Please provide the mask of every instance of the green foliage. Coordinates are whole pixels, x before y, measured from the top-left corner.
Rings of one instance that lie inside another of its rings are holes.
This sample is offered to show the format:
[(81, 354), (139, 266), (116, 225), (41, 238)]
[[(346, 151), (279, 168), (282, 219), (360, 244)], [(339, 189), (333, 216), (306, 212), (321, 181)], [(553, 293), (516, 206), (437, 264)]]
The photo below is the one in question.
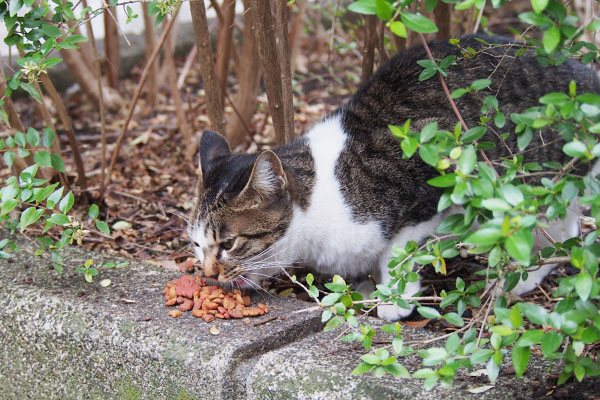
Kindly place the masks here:
[[(389, 285), (378, 285), (370, 301), (356, 300), (349, 286), (338, 276), (325, 286), (331, 291), (320, 300), (325, 331), (344, 325), (349, 332), (341, 340), (360, 342), (367, 352), (351, 374), (372, 372), (378, 377), (387, 374), (422, 379), (426, 389), (451, 385), (459, 368), (484, 368), (491, 383), (498, 378), (503, 360), (510, 360), (518, 378), (526, 371), (533, 349), (539, 348), (544, 358), (559, 361), (562, 368), (559, 385), (571, 377), (579, 380), (600, 374), (600, 364), (584, 350), (586, 345), (597, 343), (600, 338), (598, 259), (600, 252), (597, 227), (600, 222), (600, 183), (596, 177), (572, 175), (573, 164), (583, 164), (586, 168), (600, 156), (600, 94), (578, 92), (575, 82), (571, 82), (568, 93), (550, 92), (539, 99), (540, 105), (520, 113), (504, 114), (498, 101), (487, 89), (493, 82), (489, 79), (481, 79), (451, 92), (450, 99), (458, 99), (472, 92), (481, 102), (479, 125), (464, 130), (458, 120), (453, 131), (440, 130), (436, 121), (416, 132), (412, 130), (410, 119), (400, 126), (389, 126), (391, 133), (399, 139), (404, 158), (419, 157), (441, 174), (429, 180), (430, 185), (445, 189), (438, 203), (438, 212), (457, 204), (463, 209), (445, 217), (436, 230), (437, 236), (420, 246), (413, 241), (396, 247), (389, 265), (392, 280)], [(585, 30), (594, 32), (600, 28), (600, 22), (594, 21), (586, 27), (557, 0), (531, 0), (532, 11), (521, 13), (519, 19), (543, 32), (541, 41), (526, 37), (522, 49), (515, 50), (518, 57), (531, 48), (542, 66), (559, 65), (569, 58), (578, 58), (584, 63), (594, 62), (598, 54), (597, 46), (580, 38)], [(428, 319), (441, 319), (457, 327), (456, 331), (420, 349), (404, 346), (400, 323), (383, 325), (380, 330), (392, 336), (391, 344), (373, 348), (374, 338), (380, 332), (369, 325), (359, 325), (352, 311), (372, 307), (383, 302), (405, 308), (415, 305), (417, 313)], [(439, 293), (439, 307), (423, 306), (417, 299), (402, 296), (407, 283), (418, 280), (417, 270), (431, 266), (439, 273), (446, 274), (446, 260), (457, 256), (461, 247), (487, 261), (487, 267), (475, 274), (483, 278), (468, 285), (458, 276), (454, 290)], [(481, 140), (490, 129), (501, 133), (503, 139), (516, 134), (518, 152), (526, 151), (537, 130), (554, 128), (564, 139), (563, 151), (572, 161), (562, 164), (549, 160), (544, 164), (525, 163), (520, 152), (498, 164), (485, 163), (479, 155), (495, 145)], [(504, 295), (541, 265), (555, 262), (554, 257), (568, 260), (579, 271), (576, 275), (559, 279), (559, 286), (552, 295), (556, 300), (549, 309), (528, 301), (510, 305)], [(406, 38), (407, 29), (420, 33), (437, 32), (434, 22), (408, 10), (412, 1), (358, 0), (347, 7), (355, 13), (376, 15), (387, 24), (393, 34)], [(534, 252), (537, 237), (552, 223), (565, 218), (569, 206), (578, 198), (579, 204), (590, 206), (595, 228), (584, 237), (569, 238)], [(444, 78), (456, 58), (418, 60), (421, 71), (419, 79)], [(410, 373), (399, 362), (400, 358), (416, 352), (422, 360), (422, 368)], [(484, 0), (464, 0), (455, 4), (455, 9), (484, 8)], [(449, 43), (458, 47), (465, 58), (478, 57), (474, 49), (461, 47), (460, 39), (451, 39)], [(508, 118), (514, 125), (514, 131), (503, 133)], [(466, 321), (463, 316), (468, 307), (473, 308), (473, 317)], [(425, 1), (428, 12), (436, 7), (437, 1)], [(504, 0), (492, 0), (493, 7), (502, 7)]]
[[(31, 127), (24, 132), (15, 131), (13, 135), (0, 140), (0, 152), (6, 165), (12, 169), (17, 159), (34, 160), (31, 164), (17, 175), (9, 176), (0, 187), (0, 224), (13, 235), (18, 233), (28, 237), (33, 226), (41, 227), (41, 235), (33, 239), (36, 246), (35, 255), (40, 256), (51, 262), (56, 271), (61, 272), (65, 265), (59, 251), (73, 242), (80, 244), (89, 233), (86, 222), (95, 225), (98, 230), (107, 235), (111, 233), (107, 224), (99, 219), (99, 207), (93, 204), (88, 212), (89, 221), (82, 222), (69, 215), (76, 201), (74, 193), (57, 183), (51, 183), (44, 179), (38, 178), (40, 167), (49, 168), (64, 173), (65, 167), (62, 157), (52, 152), (56, 134), (50, 127), (45, 127), (41, 132)], [(7, 81), (7, 88), (2, 98), (9, 96), (17, 89), (22, 89), (36, 101), (41, 102), (40, 94), (33, 84), (50, 68), (61, 62), (61, 58), (49, 56), (54, 50), (77, 49), (79, 43), (88, 40), (83, 36), (74, 34), (75, 27), (83, 22), (85, 18), (101, 13), (90, 8), (82, 10), (80, 18), (75, 15), (73, 2), (43, 1), (34, 7), (34, 0), (11, 0), (0, 3), (0, 18), (4, 23), (7, 33), (4, 43), (17, 49), (14, 54), (22, 52), (23, 56), (14, 62), (20, 67)], [(77, 269), (90, 283), (100, 267), (109, 268), (115, 267), (113, 262), (93, 268), (93, 261), (89, 260)], [(11, 258), (19, 249), (14, 240), (6, 238), (0, 241), (0, 258)], [(0, 118), (5, 125), (9, 126), (8, 116), (2, 108)], [(137, 17), (127, 8), (128, 20)], [(54, 230), (57, 235), (49, 235), (49, 230)], [(0, 99), (0, 106), (4, 105), (4, 101)]]

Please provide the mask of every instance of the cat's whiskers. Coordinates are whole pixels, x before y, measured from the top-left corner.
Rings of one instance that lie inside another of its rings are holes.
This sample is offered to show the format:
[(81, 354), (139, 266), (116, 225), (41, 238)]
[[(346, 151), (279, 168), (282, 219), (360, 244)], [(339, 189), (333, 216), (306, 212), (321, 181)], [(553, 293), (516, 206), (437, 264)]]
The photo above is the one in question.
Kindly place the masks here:
[(273, 295), (266, 290), (266, 289), (254, 282), (250, 279), (247, 278), (242, 275), (239, 275), (238, 279), (239, 278), (247, 284), (254, 290), (258, 293), (262, 292), (261, 291), (273, 296)]

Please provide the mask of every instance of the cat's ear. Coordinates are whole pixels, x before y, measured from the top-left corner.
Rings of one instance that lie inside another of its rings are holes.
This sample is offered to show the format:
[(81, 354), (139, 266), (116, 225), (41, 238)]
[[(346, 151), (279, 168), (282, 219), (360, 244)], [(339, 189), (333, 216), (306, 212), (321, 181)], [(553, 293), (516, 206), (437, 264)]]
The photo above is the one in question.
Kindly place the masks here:
[(215, 159), (224, 156), (230, 155), (231, 151), (229, 146), (224, 137), (215, 132), (206, 130), (203, 133), (200, 140), (199, 153), (200, 163), (200, 171), (203, 177), (205, 177)]
[(266, 150), (261, 152), (254, 163), (250, 178), (242, 192), (242, 195), (252, 195), (257, 205), (261, 201), (272, 197), (281, 191), (286, 189), (288, 185), (288, 181), (280, 159), (272, 150)]

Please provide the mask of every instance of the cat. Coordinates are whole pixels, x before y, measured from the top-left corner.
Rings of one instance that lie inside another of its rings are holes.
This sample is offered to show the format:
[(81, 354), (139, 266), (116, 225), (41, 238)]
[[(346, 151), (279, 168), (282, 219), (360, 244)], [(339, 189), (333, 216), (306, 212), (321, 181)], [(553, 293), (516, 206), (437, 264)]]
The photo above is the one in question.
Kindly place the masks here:
[[(425, 181), (440, 174), (416, 156), (403, 160), (399, 140), (390, 133), (388, 125), (401, 125), (410, 119), (412, 130), (417, 131), (432, 121), (437, 121), (439, 128), (452, 131), (457, 119), (437, 77), (419, 82), (418, 77), (422, 70), (416, 60), (428, 59), (424, 47), (417, 46), (396, 55), (359, 88), (349, 101), (301, 136), (281, 147), (252, 154), (233, 154), (224, 138), (215, 132), (205, 131), (199, 142), (199, 177), (195, 202), (187, 231), (206, 276), (218, 276), (219, 281), (242, 287), (257, 287), (260, 279), (278, 273), (281, 265), (303, 264), (320, 273), (337, 274), (349, 278), (374, 274), (380, 283), (387, 284), (391, 281), (388, 266), (394, 244), (404, 245), (408, 240), (420, 242), (429, 237), (446, 213), (437, 213), (437, 204), (443, 190), (429, 185)], [(456, 103), (469, 128), (478, 125), (482, 98), (489, 94), (495, 95), (505, 116), (539, 105), (538, 98), (549, 92), (568, 92), (569, 80), (576, 80), (578, 93), (600, 92), (597, 78), (587, 67), (570, 60), (558, 66), (542, 67), (530, 52), (515, 58), (516, 47), (508, 40), (482, 36), (478, 38), (503, 46), (483, 45), (475, 35), (460, 38), (460, 48), (473, 48), (479, 53), (474, 58), (465, 57), (459, 48), (446, 41), (432, 41), (429, 45), (436, 60), (456, 54), (456, 65), (449, 66), (446, 81), (450, 90), (467, 87), (477, 79), (490, 78), (493, 82), (489, 88), (457, 98)], [(559, 140), (553, 144), (525, 154), (527, 161), (566, 161)], [(413, 311), (393, 305), (379, 305), (378, 316), (391, 321), (407, 317)], [(485, 152), (494, 161), (510, 154), (499, 142), (498, 135), (489, 130), (482, 139), (496, 143), (496, 147)], [(550, 267), (545, 267), (513, 290), (518, 294), (531, 289), (542, 279)], [(570, 237), (578, 233), (576, 219), (572, 217), (562, 236)], [(412, 296), (421, 290), (419, 281), (407, 284), (405, 295)], [(535, 134), (529, 149), (540, 145), (542, 135)], [(515, 133), (505, 141), (513, 149), (517, 148)], [(509, 119), (501, 132), (513, 132), (514, 126)]]

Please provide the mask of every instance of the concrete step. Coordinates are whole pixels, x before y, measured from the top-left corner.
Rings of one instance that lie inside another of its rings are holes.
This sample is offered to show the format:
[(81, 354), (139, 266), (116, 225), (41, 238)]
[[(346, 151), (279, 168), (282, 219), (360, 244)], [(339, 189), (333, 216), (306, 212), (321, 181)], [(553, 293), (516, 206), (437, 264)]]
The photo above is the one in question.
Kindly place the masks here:
[[(360, 345), (339, 341), (343, 329), (323, 333), (319, 312), (293, 312), (313, 305), (294, 299), (255, 293), (252, 301), (265, 302), (270, 309), (269, 316), (283, 317), (255, 327), (256, 317), (237, 320), (217, 320), (209, 324), (186, 313), (176, 320), (167, 315), (162, 290), (167, 282), (181, 274), (135, 261), (125, 268), (101, 271), (100, 279), (110, 278), (113, 284), (102, 288), (98, 281), (88, 285), (81, 275), (67, 268), (59, 275), (44, 262), (22, 252), (12, 260), (0, 260), (0, 357), (0, 399), (243, 399), (437, 399), (442, 397), (471, 399), (490, 398), (530, 398), (549, 372), (547, 364), (537, 359), (533, 360), (524, 379), (517, 380), (513, 374), (502, 374), (494, 388), (482, 394), (471, 394), (465, 389), (487, 385), (487, 379), (461, 375), (453, 388), (424, 392), (421, 381), (414, 379), (376, 378), (370, 373), (359, 376), (349, 375), (364, 352)], [(72, 249), (64, 254), (65, 264), (80, 265), (91, 257), (97, 263), (109, 260), (101, 254)], [(404, 332), (406, 341), (423, 340), (433, 337), (431, 332), (406, 326)], [(412, 356), (401, 361), (411, 372), (420, 368), (418, 357)], [(379, 326), (382, 321), (361, 316), (361, 322)], [(215, 325), (221, 333), (213, 335), (208, 330)]]

